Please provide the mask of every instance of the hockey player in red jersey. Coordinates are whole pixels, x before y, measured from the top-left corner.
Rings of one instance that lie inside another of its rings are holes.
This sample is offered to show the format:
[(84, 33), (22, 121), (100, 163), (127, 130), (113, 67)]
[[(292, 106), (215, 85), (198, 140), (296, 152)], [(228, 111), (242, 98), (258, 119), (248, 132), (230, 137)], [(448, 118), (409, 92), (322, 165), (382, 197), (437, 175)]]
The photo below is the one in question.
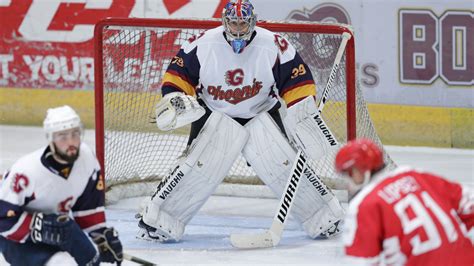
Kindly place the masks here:
[(335, 169), (350, 177), (350, 192), (353, 196), (350, 202), (348, 213), (345, 220), (344, 241), (346, 254), (356, 262), (373, 265), (474, 265), (474, 246), (469, 231), (474, 229), (474, 193), (467, 187), (428, 172), (408, 167), (399, 167), (390, 171), (384, 167), (382, 151), (371, 140), (361, 139), (348, 142), (338, 153), (335, 160)]
[(69, 106), (48, 109), (43, 128), (50, 144), (21, 158), (5, 173), (0, 184), (0, 249), (7, 262), (13, 265), (42, 265), (55, 260), (56, 255), (61, 256), (61, 252), (68, 252), (78, 265), (99, 265), (100, 261), (122, 263), (122, 245), (115, 230), (105, 225), (104, 200), (104, 180), (100, 172), (99, 164), (93, 152), (86, 144), (81, 142), (83, 131), (80, 119), (76, 112)]
[[(253, 5), (248, 0), (232, 0), (223, 8), (222, 19), (223, 25), (206, 31), (188, 40), (171, 61), (162, 81), (162, 98), (156, 107), (156, 124), (160, 130), (172, 130), (191, 123), (191, 129), (187, 150), (159, 185), (145, 209), (139, 224), (139, 237), (164, 242), (181, 240), (187, 224), (228, 173), (237, 157), (241, 154), (263, 182), (268, 185), (278, 198), (282, 195), (297, 153), (295, 148), (297, 140), (304, 139), (297, 149), (303, 149), (308, 156), (315, 160), (324, 153), (324, 147), (318, 144), (325, 142), (325, 136), (312, 117), (317, 111), (315, 102), (316, 88), (311, 71), (292, 44), (283, 36), (257, 26)], [(308, 178), (303, 178), (291, 213), (302, 225), (306, 233), (312, 238), (330, 236), (338, 232), (338, 222), (344, 215), (344, 211), (334, 194), (313, 174)], [(286, 118), (280, 116), (280, 108), (288, 108)], [(299, 130), (305, 131), (300, 133), (298, 139), (293, 133)], [(285, 122), (293, 123), (294, 127)]]

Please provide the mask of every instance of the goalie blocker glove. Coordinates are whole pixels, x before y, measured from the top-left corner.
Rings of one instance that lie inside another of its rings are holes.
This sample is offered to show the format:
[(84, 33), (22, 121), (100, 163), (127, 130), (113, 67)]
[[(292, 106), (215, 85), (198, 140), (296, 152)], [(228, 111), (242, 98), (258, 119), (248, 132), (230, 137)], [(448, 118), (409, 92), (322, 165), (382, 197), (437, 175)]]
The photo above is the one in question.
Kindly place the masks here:
[(40, 243), (57, 247), (62, 251), (68, 252), (75, 260), (80, 265), (99, 265), (99, 257), (97, 252), (93, 245), (87, 236), (78, 225), (75, 221), (71, 220), (67, 215), (47, 214), (38, 212), (33, 214), (32, 221), (30, 225), (30, 237), (33, 243), (39, 244)]
[(123, 250), (122, 245), (118, 237), (118, 232), (113, 228), (102, 228), (90, 233), (91, 236), (99, 249), (101, 261), (104, 262), (114, 263), (115, 261), (119, 266), (123, 260)]

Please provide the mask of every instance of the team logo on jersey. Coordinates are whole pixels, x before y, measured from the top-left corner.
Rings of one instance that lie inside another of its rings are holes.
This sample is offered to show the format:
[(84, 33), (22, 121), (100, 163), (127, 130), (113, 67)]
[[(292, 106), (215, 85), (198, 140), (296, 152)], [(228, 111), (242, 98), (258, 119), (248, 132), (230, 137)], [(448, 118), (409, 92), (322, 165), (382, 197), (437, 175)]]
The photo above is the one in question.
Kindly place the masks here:
[(287, 49), (288, 49), (289, 45), (288, 41), (284, 38), (281, 36), (277, 34), (275, 34), (274, 37), (274, 41), (276, 45), (283, 54)]
[(29, 184), (29, 180), (25, 175), (21, 174), (16, 174), (14, 177), (13, 183), (12, 184), (12, 188), (14, 192), (19, 193), (25, 189), (26, 189)]
[(65, 178), (68, 178), (70, 173), (71, 168), (69, 167), (67, 167), (65, 168), (60, 171)]
[(258, 94), (262, 86), (262, 82), (254, 79), (252, 85), (247, 85), (240, 88), (240, 87), (233, 89), (226, 90), (222, 90), (222, 86), (213, 86), (211, 85), (207, 87), (207, 91), (209, 95), (214, 96), (212, 100), (224, 100), (234, 105), (251, 98)]
[(226, 83), (230, 86), (238, 86), (242, 84), (243, 82), (244, 77), (244, 73), (242, 69), (238, 68), (239, 69), (232, 70), (228, 70), (225, 75), (225, 79)]
[(62, 201), (58, 204), (58, 211), (62, 213), (67, 213), (72, 207), (72, 203), (73, 197), (71, 196)]
[(100, 191), (103, 190), (104, 190), (105, 184), (104, 185), (104, 180), (103, 176), (99, 173), (99, 179), (96, 186), (96, 189)]

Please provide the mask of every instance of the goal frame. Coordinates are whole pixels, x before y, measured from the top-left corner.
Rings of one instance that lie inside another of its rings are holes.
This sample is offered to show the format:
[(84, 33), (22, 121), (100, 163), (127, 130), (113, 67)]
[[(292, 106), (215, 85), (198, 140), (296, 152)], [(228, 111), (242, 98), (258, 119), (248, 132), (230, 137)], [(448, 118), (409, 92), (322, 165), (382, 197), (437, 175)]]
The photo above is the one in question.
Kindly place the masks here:
[[(222, 25), (221, 20), (211, 19), (156, 19), (134, 18), (108, 18), (98, 22), (95, 26), (94, 33), (94, 74), (95, 120), (96, 155), (105, 178), (106, 172), (105, 164), (104, 119), (104, 85), (104, 72), (99, 70), (104, 69), (102, 48), (103, 46), (103, 29), (109, 26), (142, 27), (161, 27), (175, 29), (183, 28), (192, 29), (210, 29)], [(258, 21), (256, 25), (265, 28), (271, 31), (296, 32), (310, 33), (314, 32), (330, 34), (340, 34), (347, 32), (353, 36), (346, 45), (346, 58), (345, 62), (346, 76), (346, 116), (347, 140), (351, 140), (356, 138), (356, 82), (355, 56), (355, 39), (351, 30), (346, 26), (339, 24), (323, 24), (299, 22), (294, 22)]]

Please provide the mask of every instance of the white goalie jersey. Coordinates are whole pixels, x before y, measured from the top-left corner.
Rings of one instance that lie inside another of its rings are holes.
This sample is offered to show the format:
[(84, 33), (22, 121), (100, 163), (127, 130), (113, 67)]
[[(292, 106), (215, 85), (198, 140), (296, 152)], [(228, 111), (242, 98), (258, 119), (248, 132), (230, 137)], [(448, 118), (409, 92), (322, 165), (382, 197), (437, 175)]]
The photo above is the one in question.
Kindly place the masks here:
[(207, 31), (200, 36), (191, 39), (183, 45), (181, 49), (173, 59), (163, 79), (162, 91), (164, 95), (178, 91), (191, 95), (199, 94), (201, 98), (209, 109), (220, 112), (235, 118), (251, 118), (262, 112), (270, 110), (278, 101), (278, 94), (289, 106), (308, 96), (314, 96), (316, 92), (315, 85), (311, 73), (294, 48), (284, 37), (259, 27), (255, 27), (255, 32), (250, 42), (241, 53), (236, 54), (226, 40), (222, 26)]

